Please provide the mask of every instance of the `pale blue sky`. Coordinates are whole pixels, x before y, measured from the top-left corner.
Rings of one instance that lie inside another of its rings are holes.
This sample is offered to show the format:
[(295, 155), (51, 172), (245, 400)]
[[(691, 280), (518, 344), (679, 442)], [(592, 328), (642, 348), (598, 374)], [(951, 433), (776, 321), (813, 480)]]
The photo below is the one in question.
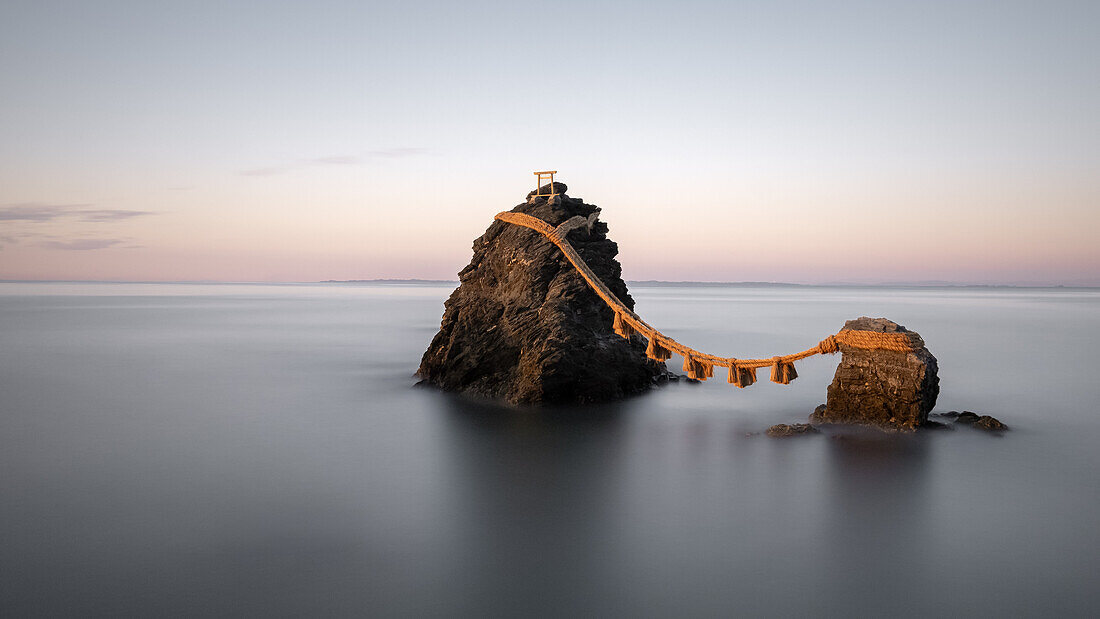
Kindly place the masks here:
[[(8, 2), (0, 10), (0, 278), (297, 280), (386, 277), (451, 277), (468, 259), (470, 240), (528, 191), (534, 169), (558, 169), (571, 192), (603, 207), (628, 278), (813, 281), (951, 280), (999, 282), (1100, 283), (1100, 255), (1093, 236), (1100, 218), (1100, 3), (1036, 2), (634, 3)], [(91, 210), (139, 211), (103, 222), (78, 214)], [(54, 216), (28, 220), (34, 208)]]

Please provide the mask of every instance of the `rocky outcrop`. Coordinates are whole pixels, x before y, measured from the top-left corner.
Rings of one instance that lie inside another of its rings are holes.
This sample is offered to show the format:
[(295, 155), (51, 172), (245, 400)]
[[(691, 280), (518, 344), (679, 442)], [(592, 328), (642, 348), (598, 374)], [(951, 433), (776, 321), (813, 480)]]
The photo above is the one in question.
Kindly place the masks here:
[[(645, 341), (637, 336), (627, 340), (613, 333), (614, 313), (593, 291), (557, 247), (534, 230), (495, 220), (481, 237), (474, 241), (472, 262), (459, 273), (460, 285), (446, 302), (440, 329), (424, 354), (417, 376), (446, 390), (506, 400), (513, 403), (582, 403), (612, 400), (639, 393), (670, 378), (664, 364), (650, 360), (645, 353)], [(621, 276), (617, 245), (607, 237), (608, 226), (596, 220), (594, 225), (573, 230), (566, 237), (602, 281), (631, 309), (634, 303)], [(565, 195), (567, 185), (555, 182), (553, 199), (528, 194), (528, 201), (511, 210), (542, 219), (554, 227), (576, 215), (588, 218), (599, 211), (595, 206)], [(548, 184), (539, 193), (550, 193)]]
[(904, 334), (912, 350), (905, 352), (879, 349), (869, 350), (840, 344), (842, 359), (827, 392), (827, 401), (824, 407), (819, 407), (810, 417), (811, 424), (851, 424), (873, 426), (885, 430), (910, 432), (925, 424), (929, 413), (934, 407), (939, 391), (937, 359), (928, 351), (919, 335), (887, 319), (862, 317), (846, 322), (844, 330), (869, 331), (884, 333)]

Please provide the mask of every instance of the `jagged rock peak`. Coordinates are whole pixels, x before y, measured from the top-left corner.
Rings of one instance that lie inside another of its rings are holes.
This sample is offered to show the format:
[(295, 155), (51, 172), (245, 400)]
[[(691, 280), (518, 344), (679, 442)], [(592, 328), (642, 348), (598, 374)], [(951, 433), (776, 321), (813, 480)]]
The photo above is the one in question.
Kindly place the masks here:
[[(646, 358), (644, 340), (638, 335), (627, 341), (612, 332), (614, 314), (590, 288), (557, 247), (533, 230), (495, 220), (481, 237), (474, 241), (471, 263), (459, 273), (460, 285), (446, 302), (440, 328), (422, 358), (418, 374), (424, 381), (450, 391), (506, 400), (515, 403), (574, 403), (607, 401), (638, 393), (669, 379), (664, 364)], [(608, 226), (599, 221), (590, 229), (575, 229), (566, 237), (596, 274), (629, 308), (635, 305), (622, 278), (616, 244), (607, 238)], [(554, 227), (576, 215), (589, 217), (598, 207), (564, 195), (566, 184), (553, 183), (558, 194), (553, 200), (528, 194), (528, 201), (511, 210), (540, 218)]]

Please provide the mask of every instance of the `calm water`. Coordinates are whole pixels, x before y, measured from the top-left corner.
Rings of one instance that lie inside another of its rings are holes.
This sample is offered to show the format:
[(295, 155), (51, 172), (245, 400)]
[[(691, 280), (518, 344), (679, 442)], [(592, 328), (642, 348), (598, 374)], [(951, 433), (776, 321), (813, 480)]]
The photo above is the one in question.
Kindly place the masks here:
[(799, 379), (786, 388), (766, 382), (738, 391), (720, 379), (700, 386), (680, 385), (611, 406), (573, 410), (508, 410), (413, 387), (412, 373), (439, 322), (448, 288), (402, 286), (118, 285), (0, 284), (0, 615), (515, 616), (1095, 616), (1100, 613), (1100, 361), (1100, 291), (825, 288), (634, 288), (640, 313), (665, 332), (718, 353), (759, 356), (802, 350), (859, 315), (885, 316), (920, 332), (940, 362), (942, 389), (938, 410), (967, 409), (995, 415), (1014, 429), (1000, 438), (968, 430), (875, 440), (816, 436), (785, 440), (746, 435), (780, 422), (801, 421), (822, 400), (838, 358), (818, 357), (799, 363)]

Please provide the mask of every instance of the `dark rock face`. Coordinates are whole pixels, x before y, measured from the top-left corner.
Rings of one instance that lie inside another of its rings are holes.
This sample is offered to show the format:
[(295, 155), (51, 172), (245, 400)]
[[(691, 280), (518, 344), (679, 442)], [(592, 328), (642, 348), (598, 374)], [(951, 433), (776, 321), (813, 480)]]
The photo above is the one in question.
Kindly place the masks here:
[[(613, 400), (646, 390), (670, 377), (664, 365), (646, 358), (644, 340), (637, 336), (628, 341), (612, 332), (614, 314), (592, 290), (557, 247), (534, 230), (495, 220), (483, 235), (474, 241), (472, 262), (459, 273), (460, 285), (447, 300), (440, 328), (423, 356), (417, 376), (446, 390), (506, 400), (513, 403), (581, 403)], [(617, 245), (607, 238), (607, 225), (598, 221), (590, 232), (584, 228), (571, 231), (567, 238), (600, 278), (629, 308), (634, 304), (621, 277), (621, 265), (616, 261)], [(588, 217), (598, 208), (564, 195), (532, 198), (529, 193), (528, 202), (515, 207), (512, 211), (529, 214), (556, 226), (576, 215)], [(567, 186), (555, 182), (555, 191), (563, 195)]]
[(847, 322), (843, 329), (906, 334), (914, 350), (910, 353), (885, 350), (867, 350), (841, 345), (842, 360), (828, 389), (826, 406), (817, 409), (810, 419), (813, 424), (854, 424), (874, 426), (885, 430), (910, 432), (925, 424), (929, 412), (933, 409), (939, 392), (938, 367), (936, 358), (926, 349), (920, 335), (886, 319), (861, 317)]

